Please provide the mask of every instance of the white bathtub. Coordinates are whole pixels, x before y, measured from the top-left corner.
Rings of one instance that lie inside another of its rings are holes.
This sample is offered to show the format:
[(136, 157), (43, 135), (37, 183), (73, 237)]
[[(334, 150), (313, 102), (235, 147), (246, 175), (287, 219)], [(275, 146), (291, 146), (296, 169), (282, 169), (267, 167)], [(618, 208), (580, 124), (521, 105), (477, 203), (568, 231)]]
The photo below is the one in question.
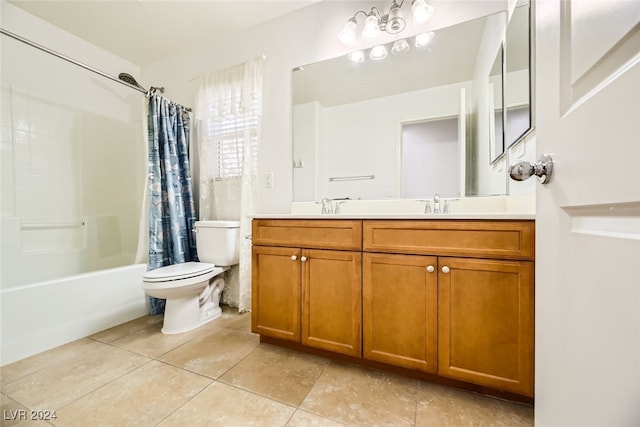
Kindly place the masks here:
[(146, 300), (142, 285), (142, 278), (147, 269), (145, 263), (126, 266), (70, 276), (48, 281), (5, 289), (0, 292), (1, 319), (0, 324), (1, 335), (0, 366), (10, 363), (89, 335), (147, 314)]

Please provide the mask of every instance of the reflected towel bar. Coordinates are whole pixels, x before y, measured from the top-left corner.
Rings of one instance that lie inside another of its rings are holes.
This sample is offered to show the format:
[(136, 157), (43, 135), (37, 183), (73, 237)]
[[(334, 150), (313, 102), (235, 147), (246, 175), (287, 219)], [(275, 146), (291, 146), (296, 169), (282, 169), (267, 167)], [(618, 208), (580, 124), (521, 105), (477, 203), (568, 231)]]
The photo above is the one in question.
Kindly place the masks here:
[(79, 228), (85, 226), (85, 221), (78, 223), (27, 223), (20, 226), (21, 230), (30, 230), (51, 229)]
[(334, 181), (343, 181), (364, 180), (371, 180), (375, 179), (375, 175), (364, 175), (360, 176), (354, 176), (334, 177), (329, 177), (329, 181), (333, 182)]

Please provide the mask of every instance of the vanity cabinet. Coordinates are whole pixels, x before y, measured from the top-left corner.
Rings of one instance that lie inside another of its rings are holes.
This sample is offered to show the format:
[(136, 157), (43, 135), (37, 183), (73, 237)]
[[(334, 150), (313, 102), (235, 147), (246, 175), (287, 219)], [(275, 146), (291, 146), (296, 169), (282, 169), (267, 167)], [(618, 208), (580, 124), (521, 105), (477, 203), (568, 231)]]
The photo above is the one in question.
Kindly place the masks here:
[(275, 343), (295, 343), (302, 350), (313, 348), (350, 356), (350, 361), (379, 367), (394, 366), (422, 378), (458, 384), (468, 384), (528, 397), (533, 397), (534, 235), (534, 221), (480, 220), (371, 220), (316, 219), (312, 220), (256, 219), (253, 223), (253, 275), (252, 330)]
[(362, 278), (361, 221), (334, 221), (312, 220), (307, 221), (253, 220), (252, 331), (262, 335), (303, 344), (307, 346), (358, 357), (361, 355), (361, 284)]
[[(441, 376), (528, 396), (533, 396), (533, 371), (534, 223), (530, 221), (454, 221), (448, 220), (414, 221), (387, 220), (383, 221), (363, 221), (364, 277), (364, 357), (405, 367), (412, 367)], [(386, 295), (386, 312), (382, 307), (367, 303), (367, 295)], [(402, 334), (402, 339), (385, 340), (388, 334)], [(414, 321), (413, 316), (420, 317), (425, 323)], [(431, 256), (402, 255), (407, 253)]]

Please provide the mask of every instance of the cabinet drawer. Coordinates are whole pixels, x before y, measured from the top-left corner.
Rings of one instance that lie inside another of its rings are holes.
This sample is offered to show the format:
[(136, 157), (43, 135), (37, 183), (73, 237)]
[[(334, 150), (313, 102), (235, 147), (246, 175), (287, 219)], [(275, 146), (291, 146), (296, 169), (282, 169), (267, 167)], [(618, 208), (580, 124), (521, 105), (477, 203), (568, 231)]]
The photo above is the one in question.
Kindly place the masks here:
[(356, 220), (280, 220), (258, 219), (252, 221), (252, 241), (254, 245), (283, 246), (289, 246), (307, 248), (349, 250), (362, 250), (362, 221)]
[(489, 258), (526, 259), (534, 259), (534, 221), (462, 221), (458, 220), (374, 221), (363, 221), (363, 243), (364, 251), (410, 254), (441, 255), (452, 255)]

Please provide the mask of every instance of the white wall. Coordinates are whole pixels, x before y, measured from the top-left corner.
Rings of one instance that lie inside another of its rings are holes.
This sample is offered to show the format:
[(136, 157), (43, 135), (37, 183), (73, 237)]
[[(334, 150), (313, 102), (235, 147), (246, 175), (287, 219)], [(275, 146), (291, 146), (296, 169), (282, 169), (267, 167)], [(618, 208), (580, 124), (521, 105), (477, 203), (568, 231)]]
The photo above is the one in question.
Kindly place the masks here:
[[(2, 86), (2, 101), (0, 113), (1, 175), (1, 285), (3, 289), (77, 273), (132, 263), (137, 244), (138, 224), (145, 175), (145, 151), (141, 121), (145, 97), (140, 93), (3, 35), (0, 39), (2, 55), (0, 74)], [(1, 25), (5, 29), (112, 75), (124, 72), (139, 75), (138, 67), (51, 25), (3, 1), (1, 5)], [(51, 228), (50, 223), (71, 225)]]
[[(259, 153), (259, 184), (263, 174), (272, 171), (274, 175), (273, 188), (258, 187), (257, 213), (289, 212), (293, 194), (292, 181), (292, 136), (291, 71), (294, 67), (338, 56), (356, 48), (371, 47), (364, 44), (351, 48), (343, 47), (336, 37), (348, 18), (356, 11), (363, 8), (363, 2), (324, 1), (255, 27), (242, 33), (228, 36), (221, 40), (202, 40), (205, 47), (194, 47), (177, 56), (144, 66), (142, 70), (143, 80), (152, 85), (165, 86), (167, 96), (186, 105), (192, 105), (195, 92), (199, 83), (198, 76), (214, 70), (227, 68), (262, 54), (266, 54), (264, 86), (264, 108), (262, 142)], [(425, 29), (433, 30), (492, 13), (504, 8), (504, 4), (493, 2), (455, 2), (434, 2), (435, 14)], [(418, 32), (410, 21), (404, 34), (408, 36)], [(366, 2), (366, 8), (376, 4), (382, 8), (388, 8), (388, 2), (375, 3)], [(388, 41), (393, 38), (389, 36), (381, 41)]]

